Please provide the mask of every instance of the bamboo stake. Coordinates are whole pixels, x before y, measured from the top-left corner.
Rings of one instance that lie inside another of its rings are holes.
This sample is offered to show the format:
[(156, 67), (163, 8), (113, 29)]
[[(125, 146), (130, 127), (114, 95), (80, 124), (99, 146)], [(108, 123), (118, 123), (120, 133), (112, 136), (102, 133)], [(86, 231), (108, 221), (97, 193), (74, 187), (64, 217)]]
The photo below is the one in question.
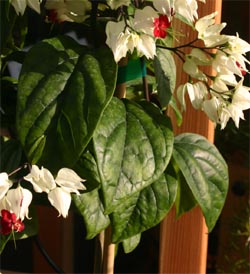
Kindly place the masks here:
[[(160, 245), (159, 268), (159, 273), (164, 274), (170, 273), (201, 274), (206, 273), (206, 265), (208, 238), (208, 231), (201, 210), (197, 207), (176, 220), (175, 209), (173, 208), (161, 224), (160, 231)], [(183, 118), (183, 124), (180, 128), (174, 127), (175, 135), (184, 132), (191, 132), (200, 134), (208, 138), (209, 141), (213, 142), (214, 132), (214, 126), (203, 113), (194, 110), (190, 103), (187, 103), (187, 108)], [(220, 17), (222, 2), (222, 0), (217, 0), (213, 1), (206, 1), (206, 4), (200, 4), (199, 9), (199, 17), (209, 14), (216, 10), (218, 11), (217, 22), (220, 22)], [(181, 39), (183, 43), (193, 40), (195, 37), (195, 33), (187, 26), (178, 22), (175, 22), (180, 32), (185, 33), (185, 37)], [(183, 76), (182, 70), (178, 70), (179, 74), (177, 76), (177, 85), (178, 85), (187, 81)], [(177, 68), (182, 67), (182, 63), (177, 59)], [(174, 121), (174, 115), (170, 113), (170, 117), (171, 115)], [(209, 71), (210, 75), (213, 71)], [(177, 123), (173, 122), (174, 126)]]

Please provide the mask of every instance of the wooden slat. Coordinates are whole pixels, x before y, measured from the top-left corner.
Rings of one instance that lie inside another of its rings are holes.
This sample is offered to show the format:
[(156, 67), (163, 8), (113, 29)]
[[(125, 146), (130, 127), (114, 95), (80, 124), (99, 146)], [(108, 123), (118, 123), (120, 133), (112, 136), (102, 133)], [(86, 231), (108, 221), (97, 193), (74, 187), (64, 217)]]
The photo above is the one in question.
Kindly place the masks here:
[[(206, 225), (202, 214), (200, 208), (197, 207), (176, 220), (175, 209), (173, 208), (161, 224), (160, 241), (159, 273), (163, 274), (172, 273), (187, 273), (197, 274), (206, 273), (207, 246), (208, 242), (208, 234)], [(184, 132), (191, 132), (200, 134), (208, 138), (209, 141), (213, 142), (214, 130), (214, 126), (202, 112), (194, 110), (188, 101), (187, 104), (187, 108), (183, 118), (183, 123), (181, 127), (174, 126), (175, 135)], [(218, 11), (217, 22), (220, 22), (220, 17), (222, 1), (221, 0), (217, 1), (211, 0), (204, 4), (199, 4), (199, 17), (209, 14), (216, 10)], [(185, 33), (185, 37), (181, 39), (183, 43), (187, 43), (195, 38), (195, 33), (187, 26), (175, 21), (175, 25), (181, 33)], [(183, 72), (179, 68), (177, 78), (178, 85), (186, 82), (187, 78), (186, 79)], [(179, 60), (176, 67), (181, 68), (182, 64)], [(175, 116), (170, 113), (170, 116)]]

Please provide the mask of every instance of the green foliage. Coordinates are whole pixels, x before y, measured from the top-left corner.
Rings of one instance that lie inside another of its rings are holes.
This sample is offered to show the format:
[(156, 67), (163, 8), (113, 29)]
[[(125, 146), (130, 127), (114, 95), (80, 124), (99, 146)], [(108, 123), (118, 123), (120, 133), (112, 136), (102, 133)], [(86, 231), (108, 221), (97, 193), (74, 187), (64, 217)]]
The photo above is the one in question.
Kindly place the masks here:
[[(72, 195), (73, 208), (82, 216), (86, 226), (87, 239), (91, 239), (110, 225), (112, 233), (112, 241), (123, 245), (125, 252), (131, 252), (139, 243), (141, 233), (158, 224), (175, 204), (178, 216), (197, 205), (201, 207), (210, 231), (216, 223), (224, 203), (228, 185), (228, 177), (226, 164), (216, 148), (203, 137), (195, 134), (184, 134), (174, 137), (170, 119), (154, 104), (145, 100), (121, 99), (113, 97), (116, 83), (117, 68), (110, 50), (103, 47), (93, 50), (79, 44), (71, 38), (64, 36), (60, 36), (46, 39), (34, 45), (25, 56), (18, 83), (16, 114), (16, 128), (18, 141), (8, 141), (4, 146), (2, 160), (9, 158), (9, 162), (4, 162), (3, 169), (8, 172), (16, 165), (24, 151), (29, 163), (36, 163), (49, 169), (54, 173), (64, 166), (73, 168), (85, 180), (86, 190), (79, 195)], [(171, 53), (159, 49), (154, 62), (154, 68), (161, 108), (171, 105), (179, 116), (178, 121), (181, 122), (181, 116), (174, 102), (172, 95), (175, 85), (175, 68)], [(36, 225), (27, 220), (34, 230), (26, 231), (27, 236), (34, 235)]]
[(166, 108), (168, 105), (170, 101), (176, 85), (176, 68), (174, 59), (172, 53), (163, 49), (158, 48), (156, 57), (154, 59), (154, 66), (155, 74), (157, 85), (157, 91), (159, 100), (162, 108)]
[[(182, 184), (187, 184), (191, 191), (195, 199), (201, 208), (203, 212), (209, 231), (211, 231), (215, 224), (219, 216), (225, 201), (228, 187), (228, 172), (226, 163), (215, 146), (208, 142), (206, 138), (195, 134), (187, 133), (177, 136), (175, 139), (173, 158), (182, 174), (185, 179), (180, 182)], [(192, 203), (189, 199), (188, 205)], [(185, 199), (184, 195), (180, 196)], [(178, 202), (182, 204), (182, 200)], [(187, 186), (183, 187), (187, 189)]]
[[(66, 166), (73, 166), (77, 161), (88, 144), (103, 111), (113, 94), (116, 76), (116, 65), (112, 60), (111, 52), (106, 49), (100, 49), (100, 52), (92, 52), (88, 49), (81, 46), (70, 38), (63, 36), (40, 42), (33, 47), (27, 55), (21, 71), (18, 88), (17, 111), (17, 130), (20, 141), (24, 147), (28, 158), (33, 163), (45, 164), (54, 171), (59, 168), (62, 164)], [(57, 159), (60, 159), (59, 164)]]

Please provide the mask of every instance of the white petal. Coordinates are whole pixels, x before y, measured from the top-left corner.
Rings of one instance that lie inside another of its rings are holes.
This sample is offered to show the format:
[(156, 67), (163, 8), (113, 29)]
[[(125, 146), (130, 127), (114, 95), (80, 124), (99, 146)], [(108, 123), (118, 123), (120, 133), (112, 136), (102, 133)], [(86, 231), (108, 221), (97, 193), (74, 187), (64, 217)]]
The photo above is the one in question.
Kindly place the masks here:
[(187, 84), (183, 85), (180, 85), (177, 89), (176, 94), (179, 101), (184, 111), (185, 109), (186, 111), (186, 107), (185, 94), (187, 90)]
[(29, 218), (28, 215), (28, 208), (31, 202), (32, 198), (32, 193), (28, 190), (23, 188), (19, 185), (16, 189), (10, 189), (7, 194), (6, 197), (9, 203), (10, 207), (10, 211), (15, 213), (17, 218), (22, 220), (26, 217)]
[(156, 47), (155, 42), (153, 38), (145, 34), (141, 34), (139, 38), (138, 44), (136, 48), (137, 48), (139, 56), (144, 56), (148, 59), (153, 59), (156, 54)]
[(19, 14), (23, 15), (25, 11), (27, 4), (26, 0), (11, 0), (11, 3), (15, 9), (16, 13)]
[(55, 180), (57, 184), (61, 186), (68, 192), (80, 193), (76, 190), (84, 190), (87, 188), (81, 183), (86, 180), (79, 177), (72, 169), (67, 168), (64, 168), (60, 169)]
[(62, 189), (64, 188), (57, 187), (56, 188), (49, 192), (48, 194), (48, 198), (52, 206), (56, 208), (58, 210), (59, 214), (59, 216), (61, 215), (65, 218), (67, 217), (71, 202), (71, 194)]
[(28, 189), (22, 188), (22, 191), (23, 199), (21, 203), (20, 215), (19, 216), (22, 221), (25, 217), (29, 219), (28, 212), (29, 214), (29, 206), (32, 200), (32, 194)]
[(41, 170), (35, 165), (32, 165), (32, 167), (30, 173), (24, 177), (25, 180), (30, 182), (33, 186), (34, 190), (39, 193), (44, 192), (48, 193), (51, 189), (55, 188), (56, 186), (53, 176), (48, 169), (42, 167)]
[(0, 200), (2, 199), (12, 185), (13, 184), (11, 180), (9, 180), (8, 175), (7, 173), (3, 172), (4, 173), (0, 173)]
[(134, 18), (133, 22), (133, 26), (135, 30), (139, 32), (143, 32), (149, 35), (153, 36), (154, 23), (154, 19), (158, 17), (158, 15), (156, 11), (151, 7), (150, 6), (146, 6), (144, 9), (140, 10), (141, 9), (136, 9)]
[(209, 118), (211, 120), (216, 123), (218, 122), (218, 114), (219, 102), (217, 98), (215, 97), (211, 97), (213, 98), (209, 100), (205, 100), (202, 105), (204, 111)]
[(40, 14), (40, 2), (42, 1), (38, 0), (28, 0), (27, 2), (28, 6), (34, 10), (38, 13)]
[(153, 3), (154, 6), (160, 14), (163, 14), (168, 16), (168, 18), (171, 14), (171, 8), (173, 8), (173, 6), (171, 6), (170, 1), (171, 0), (154, 0)]

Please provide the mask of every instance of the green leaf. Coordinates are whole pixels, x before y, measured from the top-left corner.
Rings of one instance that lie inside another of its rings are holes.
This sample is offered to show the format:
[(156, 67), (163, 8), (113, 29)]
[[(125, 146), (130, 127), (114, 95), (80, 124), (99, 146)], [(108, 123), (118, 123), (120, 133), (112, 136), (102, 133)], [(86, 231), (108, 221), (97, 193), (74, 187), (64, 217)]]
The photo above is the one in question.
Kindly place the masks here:
[(136, 235), (135, 235), (127, 239), (126, 239), (122, 242), (123, 248), (125, 253), (129, 253), (133, 251), (138, 245), (140, 243), (141, 235), (142, 234), (138, 234)]
[(100, 177), (99, 175), (96, 161), (91, 150), (87, 150), (80, 158), (79, 160), (74, 167), (75, 172), (82, 178), (87, 179), (84, 183), (85, 186), (88, 192), (100, 187)]
[(21, 143), (24, 147), (30, 161), (34, 163), (38, 161), (49, 168), (55, 170), (62, 166), (73, 166), (79, 158), (88, 144), (97, 125), (104, 109), (109, 102), (114, 92), (117, 70), (117, 66), (114, 62), (110, 50), (106, 49), (100, 49), (95, 52), (91, 52), (85, 47), (81, 46), (71, 38), (65, 36), (62, 36), (38, 42), (27, 54), (21, 71), (18, 88), (17, 129)]
[(168, 50), (166, 50), (158, 48), (157, 51), (156, 57), (154, 59), (154, 66), (155, 74), (157, 85), (157, 92), (159, 101), (162, 107), (162, 108), (166, 108), (171, 98), (175, 88), (176, 84), (176, 69), (175, 62), (173, 58), (172, 53)]
[(176, 179), (178, 183), (177, 194), (175, 202), (176, 213), (177, 217), (179, 217), (184, 213), (190, 210), (196, 206), (197, 202), (193, 195), (193, 194), (188, 185), (181, 171), (175, 162), (173, 158), (172, 158), (170, 163), (167, 168), (167, 173), (172, 175), (171, 176)]
[(111, 216), (112, 232), (113, 232), (112, 239), (113, 242), (117, 242), (122, 241), (140, 233), (156, 225), (165, 217), (167, 213), (173, 205), (176, 198), (177, 190), (177, 183), (176, 179), (169, 174), (165, 173), (155, 182), (138, 193), (127, 199), (117, 207), (117, 209), (113, 212)]
[[(113, 211), (117, 205), (122, 199), (126, 199), (131, 195), (140, 191), (148, 185), (157, 180), (164, 171), (171, 157), (173, 145), (173, 135), (169, 119), (165, 116), (160, 114), (160, 110), (153, 105), (148, 111), (152, 113), (151, 117), (140, 105), (126, 99), (120, 100), (114, 97), (105, 111), (93, 137), (93, 142), (101, 181), (104, 200), (105, 212), (109, 213)], [(155, 114), (157, 108), (158, 116)], [(155, 120), (156, 115), (159, 120)], [(152, 109), (156, 110), (153, 114)]]
[(3, 172), (10, 173), (19, 167), (21, 161), (22, 155), (22, 148), (19, 142), (13, 139), (11, 139), (7, 141), (2, 141), (1, 139), (1, 149), (0, 160), (1, 158), (0, 167), (0, 171)]
[(210, 143), (207, 139), (197, 134), (186, 133), (177, 136), (175, 139), (173, 155), (174, 160), (182, 173), (194, 197), (201, 208), (205, 218), (209, 231), (212, 230), (222, 210), (226, 197), (228, 189), (228, 171), (226, 163), (214, 145)]
[(108, 215), (104, 214), (103, 206), (99, 198), (98, 192), (96, 189), (92, 191), (78, 195), (72, 195), (72, 198), (79, 212), (83, 217), (86, 226), (87, 234), (86, 238), (88, 239), (92, 239), (93, 238), (103, 230), (108, 227), (109, 223), (110, 223)]

